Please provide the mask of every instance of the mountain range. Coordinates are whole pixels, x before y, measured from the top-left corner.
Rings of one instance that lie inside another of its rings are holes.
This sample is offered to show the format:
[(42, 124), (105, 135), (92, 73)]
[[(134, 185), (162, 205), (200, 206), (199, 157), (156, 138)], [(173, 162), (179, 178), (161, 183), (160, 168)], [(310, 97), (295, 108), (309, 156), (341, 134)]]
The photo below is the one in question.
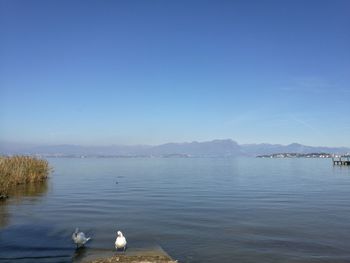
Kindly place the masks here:
[(154, 146), (148, 145), (122, 145), (100, 146), (91, 146), (71, 145), (67, 144), (61, 145), (29, 145), (0, 142), (0, 154), (29, 154), (52, 155), (76, 155), (99, 156), (162, 156), (183, 155), (197, 157), (205, 156), (216, 157), (253, 156), (280, 153), (327, 153), (342, 154), (350, 152), (350, 148), (344, 147), (322, 147), (308, 146), (296, 143), (288, 144), (290, 145), (272, 144), (265, 143), (259, 144), (240, 144), (230, 139), (216, 140), (201, 142), (169, 143)]

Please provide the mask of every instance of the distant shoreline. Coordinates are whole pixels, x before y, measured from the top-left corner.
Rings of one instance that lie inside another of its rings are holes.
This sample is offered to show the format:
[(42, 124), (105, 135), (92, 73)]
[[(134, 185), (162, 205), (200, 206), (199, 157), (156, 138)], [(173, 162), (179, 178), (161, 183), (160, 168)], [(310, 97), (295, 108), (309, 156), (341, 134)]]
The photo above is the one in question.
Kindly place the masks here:
[(233, 140), (229, 139), (216, 140), (199, 142), (169, 143), (158, 145), (110, 145), (101, 146), (71, 145), (67, 144), (61, 145), (36, 145), (28, 146), (16, 144), (0, 143), (0, 154), (4, 154), (8, 155), (15, 154), (25, 154), (33, 156), (45, 157), (86, 158), (90, 157), (105, 158), (150, 158), (157, 157), (172, 158), (176, 157), (183, 158), (206, 157), (252, 157), (276, 154), (292, 153), (305, 154), (318, 153), (333, 154), (350, 154), (350, 148), (344, 147), (338, 147), (310, 146), (294, 143), (286, 145), (262, 143), (258, 144), (240, 144)]
[[(25, 155), (29, 157), (40, 158), (57, 158), (78, 159), (92, 158), (109, 159), (132, 159), (143, 158), (147, 159), (158, 158), (165, 158), (163, 159), (172, 158), (194, 158), (192, 159), (199, 158), (241, 158), (280, 158), (331, 158), (338, 155), (336, 155), (329, 153), (276, 153), (272, 154), (268, 154), (253, 156), (247, 156), (215, 155), (200, 155), (178, 154), (174, 154), (152, 155), (99, 155), (91, 154), (87, 155), (73, 154), (31, 154)], [(9, 157), (12, 155), (8, 155)]]
[(324, 153), (277, 153), (273, 154), (263, 155), (258, 155), (257, 158), (331, 158), (335, 155), (334, 154)]

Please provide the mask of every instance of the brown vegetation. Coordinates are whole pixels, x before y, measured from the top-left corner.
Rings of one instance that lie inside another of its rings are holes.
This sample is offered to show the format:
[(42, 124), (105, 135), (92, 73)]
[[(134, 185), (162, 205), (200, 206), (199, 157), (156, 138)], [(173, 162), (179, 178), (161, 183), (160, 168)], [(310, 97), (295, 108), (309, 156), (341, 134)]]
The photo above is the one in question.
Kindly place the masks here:
[(41, 182), (47, 178), (49, 173), (51, 169), (49, 166), (48, 161), (45, 160), (27, 156), (14, 156), (12, 157), (0, 157), (0, 199), (6, 197), (10, 189), (17, 185), (30, 183)]

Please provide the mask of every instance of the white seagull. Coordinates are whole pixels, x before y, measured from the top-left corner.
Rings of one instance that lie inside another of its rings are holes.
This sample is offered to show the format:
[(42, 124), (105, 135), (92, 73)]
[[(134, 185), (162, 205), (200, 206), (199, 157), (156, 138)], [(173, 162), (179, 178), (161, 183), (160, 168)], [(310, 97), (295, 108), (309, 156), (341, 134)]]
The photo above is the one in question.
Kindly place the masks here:
[(121, 231), (118, 231), (117, 233), (117, 237), (115, 243), (115, 247), (118, 251), (119, 250), (123, 249), (124, 252), (126, 249), (127, 242), (125, 237), (123, 235)]
[(92, 238), (90, 237), (87, 238), (83, 232), (79, 232), (79, 230), (80, 229), (76, 228), (74, 233), (72, 234), (72, 238), (77, 247), (78, 248), (84, 246), (86, 242), (87, 242)]

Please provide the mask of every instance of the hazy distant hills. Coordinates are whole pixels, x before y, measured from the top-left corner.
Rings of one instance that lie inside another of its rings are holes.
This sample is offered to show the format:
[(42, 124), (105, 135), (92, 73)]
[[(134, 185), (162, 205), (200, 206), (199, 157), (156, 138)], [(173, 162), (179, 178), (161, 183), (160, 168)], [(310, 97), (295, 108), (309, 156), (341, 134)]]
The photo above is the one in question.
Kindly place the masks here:
[(180, 143), (170, 143), (152, 147), (152, 148), (148, 149), (149, 153), (154, 155), (175, 154), (186, 154), (196, 156), (235, 156), (242, 155), (241, 147), (234, 141), (230, 140), (212, 140), (214, 141), (202, 142)]
[(48, 145), (42, 146), (4, 143), (0, 143), (0, 154), (30, 154), (53, 155), (60, 155), (115, 156), (161, 156), (182, 155), (198, 157), (205, 156), (219, 157), (252, 156), (280, 153), (342, 153), (350, 153), (350, 148), (342, 147), (317, 147), (307, 146), (295, 143), (287, 145), (273, 144), (240, 144), (230, 139), (216, 140), (204, 142), (174, 143), (169, 143), (155, 146), (143, 145), (130, 145), (92, 146), (68, 145)]

